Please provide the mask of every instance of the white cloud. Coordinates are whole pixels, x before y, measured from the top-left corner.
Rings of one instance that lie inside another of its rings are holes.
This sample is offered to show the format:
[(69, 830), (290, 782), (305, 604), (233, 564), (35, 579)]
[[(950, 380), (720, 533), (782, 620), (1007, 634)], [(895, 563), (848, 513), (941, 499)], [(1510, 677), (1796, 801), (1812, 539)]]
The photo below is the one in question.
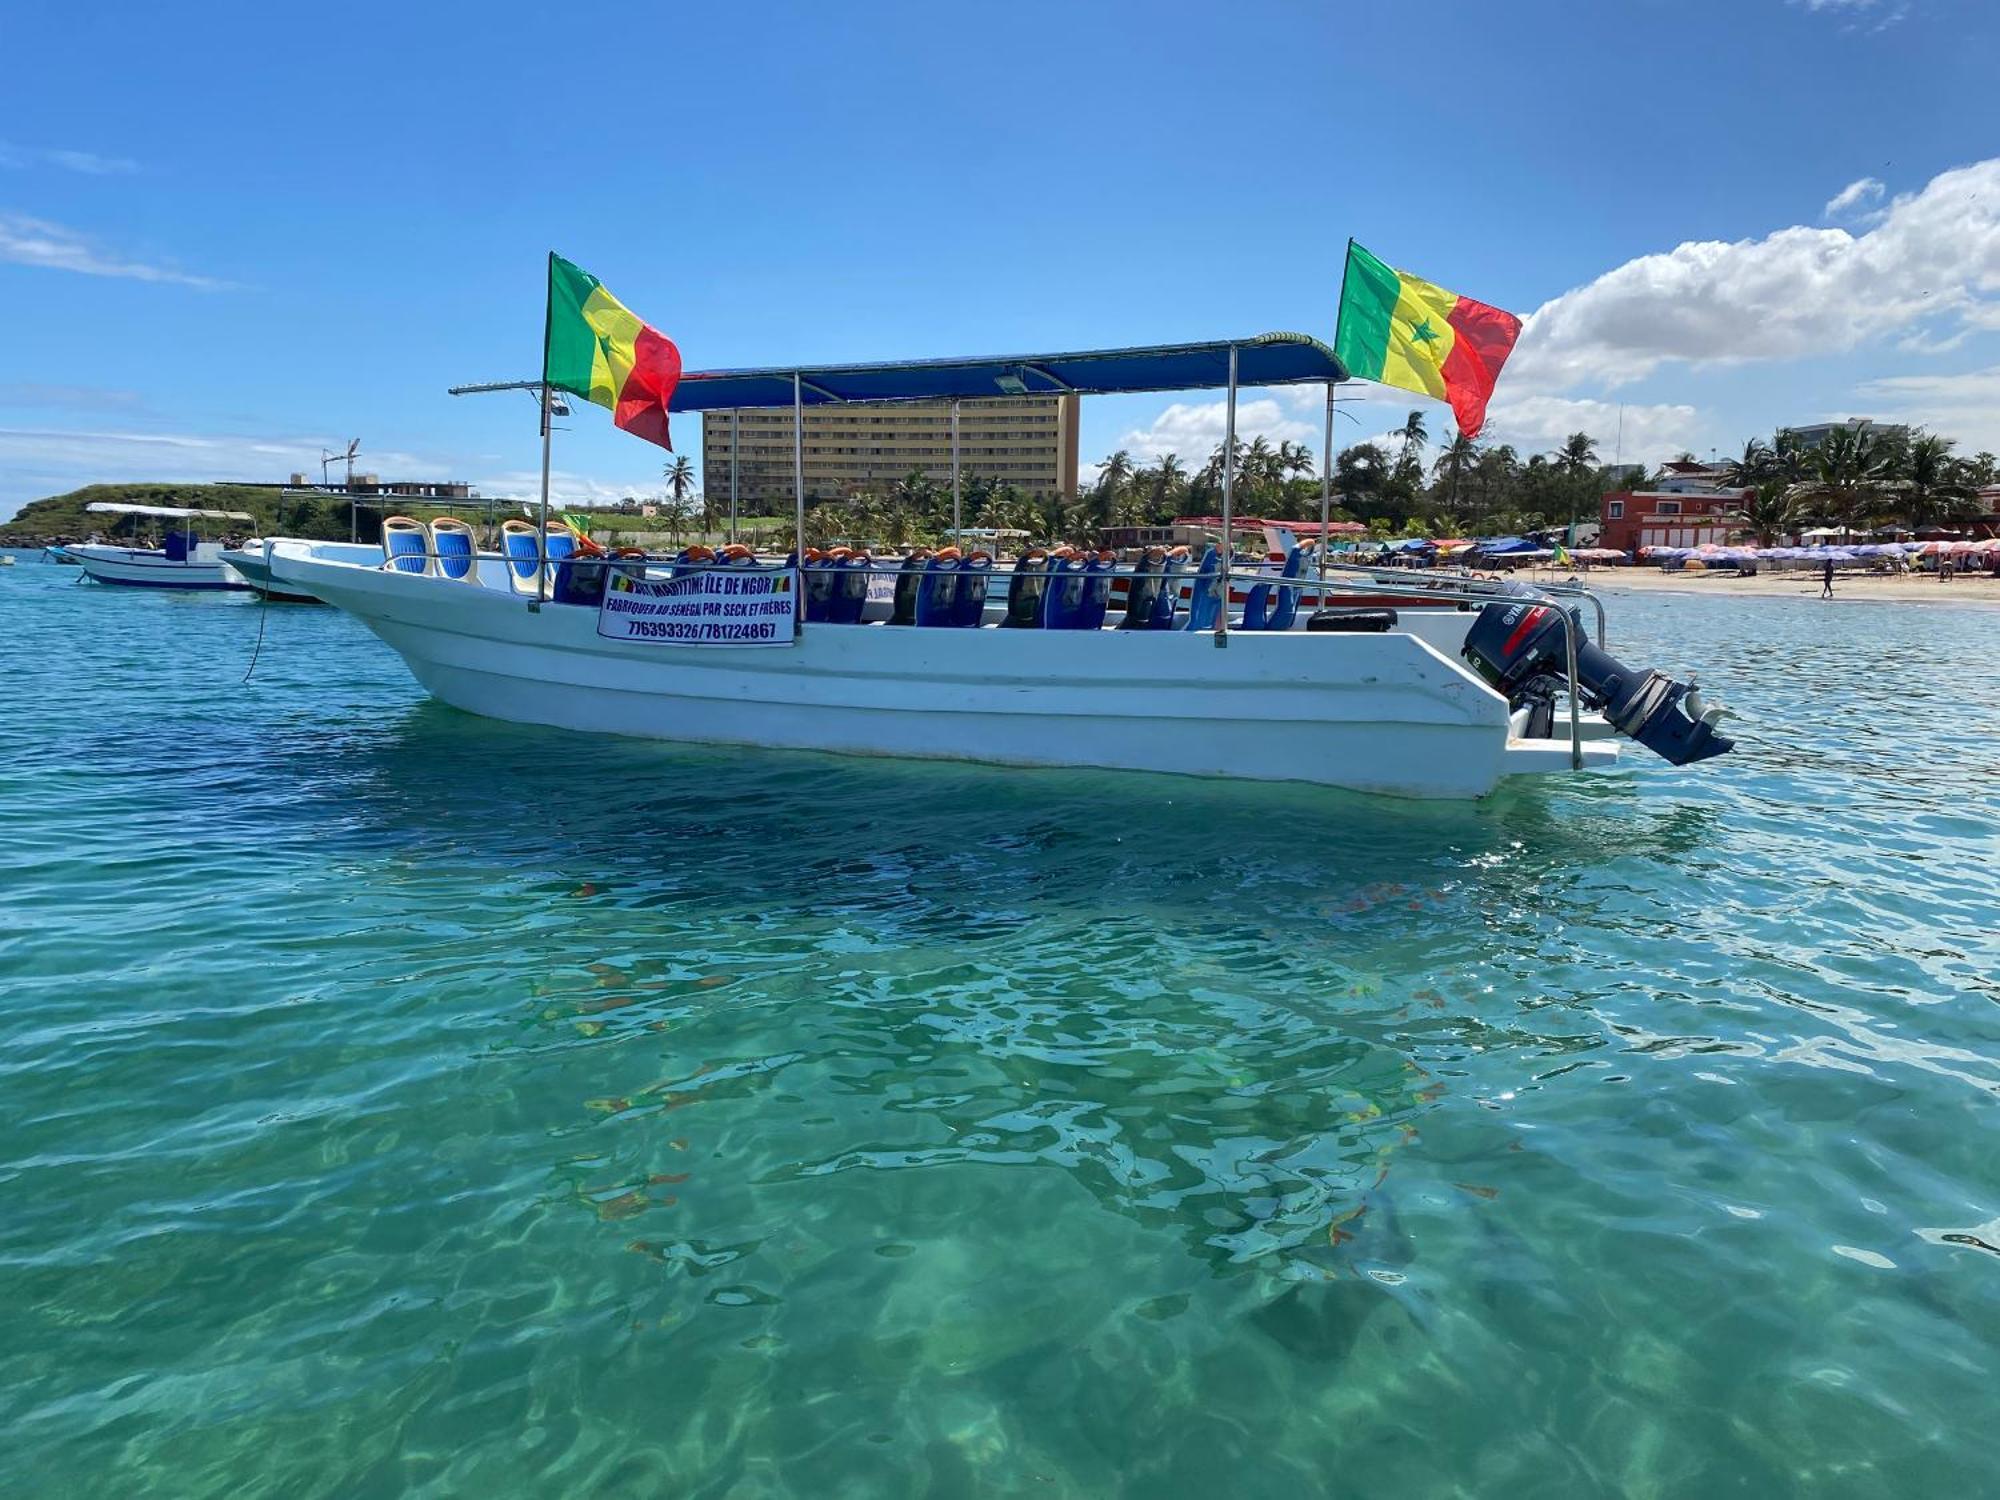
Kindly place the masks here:
[(160, 266), (124, 259), (96, 247), (87, 236), (68, 227), (28, 216), (0, 213), (0, 261), (100, 276), (185, 285), (203, 289), (222, 289), (229, 283)]
[(1488, 424), (1480, 436), (1484, 443), (1511, 443), (1522, 455), (1555, 449), (1572, 433), (1583, 431), (1594, 436), (1602, 463), (1621, 461), (1655, 464), (1684, 450), (1703, 451), (1708, 433), (1707, 420), (1697, 408), (1683, 404), (1624, 404), (1603, 400), (1531, 395), (1512, 399), (1496, 399), (1490, 408)]
[[(1177, 454), (1185, 468), (1198, 469), (1221, 443), (1226, 429), (1226, 401), (1197, 403), (1176, 402), (1168, 406), (1149, 426), (1128, 431), (1116, 446), (1129, 450), (1136, 465), (1150, 464), (1169, 452)], [(1261, 436), (1274, 445), (1282, 441), (1304, 442), (1318, 450), (1321, 437), (1320, 424), (1292, 414), (1298, 403), (1263, 397), (1237, 403), (1237, 435), (1245, 444)], [(1324, 387), (1311, 387), (1312, 403), (1316, 409)]]
[[(0, 428), (0, 518), (9, 515), (23, 503), (92, 483), (144, 482), (281, 481), (295, 470), (317, 475), (320, 452), (334, 443), (317, 436), (271, 435), (15, 426)], [(382, 472), (413, 477), (451, 478), (438, 465), (408, 453), (382, 452), (371, 455), (371, 464)]]
[(1826, 203), (1823, 212), (1824, 218), (1831, 219), (1864, 209), (1880, 201), (1885, 192), (1885, 186), (1878, 178), (1864, 177), (1850, 183)]
[(1931, 374), (1884, 377), (1861, 383), (1856, 392), (1859, 401), (1872, 409), (1873, 416), (1919, 425), (1957, 440), (1960, 452), (2000, 451), (2000, 364), (1957, 374)]
[[(656, 470), (650, 477), (636, 478), (626, 482), (608, 481), (590, 476), (552, 470), (550, 478), (551, 505), (591, 507), (613, 504), (629, 498), (656, 498), (665, 487)], [(538, 501), (540, 490), (540, 470), (503, 471), (477, 480), (474, 485), (482, 495)]]
[(132, 160), (72, 149), (27, 147), (0, 140), (0, 168), (15, 169), (29, 169), (39, 166), (51, 166), (88, 175), (118, 175), (138, 171), (138, 164)]
[(1789, 0), (1790, 5), (1814, 13), (1845, 19), (1839, 29), (1842, 34), (1877, 34), (1897, 25), (1909, 15), (1911, 7), (1909, 0), (1878, 11), (1883, 0)]
[(2000, 305), (2000, 159), (1942, 172), (1921, 190), (1894, 198), (1874, 226), (1859, 234), (1838, 228), (1788, 227), (1756, 240), (1684, 243), (1670, 251), (1635, 259), (1543, 305), (1530, 318), (1501, 386), (1553, 393), (1585, 385), (1609, 389), (1644, 377), (1668, 363), (1733, 364), (1833, 355), (1928, 322), (1985, 326)]

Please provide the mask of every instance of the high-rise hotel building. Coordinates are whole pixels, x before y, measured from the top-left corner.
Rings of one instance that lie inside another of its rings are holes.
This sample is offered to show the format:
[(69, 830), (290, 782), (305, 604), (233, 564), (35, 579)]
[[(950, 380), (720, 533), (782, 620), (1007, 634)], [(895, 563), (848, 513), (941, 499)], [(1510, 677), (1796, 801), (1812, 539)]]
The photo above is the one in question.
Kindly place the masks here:
[[(949, 485), (952, 452), (951, 401), (825, 405), (804, 408), (804, 468), (808, 500), (829, 500), (865, 492), (885, 497), (913, 470), (921, 470), (940, 485)], [(1075, 492), (1078, 483), (1080, 397), (1058, 395), (1043, 397), (966, 398), (959, 401), (959, 472), (968, 480), (977, 475), (1014, 486), (1026, 498)], [(787, 407), (702, 413), (702, 485), (710, 504), (727, 504), (733, 464), (743, 513), (772, 513), (790, 508), (794, 494), (794, 412)], [(732, 415), (741, 447), (739, 455), (732, 441)]]

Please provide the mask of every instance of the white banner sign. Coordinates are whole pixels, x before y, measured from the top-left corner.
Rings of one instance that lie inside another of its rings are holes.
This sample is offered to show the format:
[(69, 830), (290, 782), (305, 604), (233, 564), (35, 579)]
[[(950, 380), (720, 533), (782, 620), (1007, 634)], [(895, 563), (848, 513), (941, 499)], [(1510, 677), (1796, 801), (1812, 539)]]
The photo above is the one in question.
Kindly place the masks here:
[(705, 646), (792, 646), (796, 641), (797, 595), (792, 570), (735, 566), (697, 571), (675, 579), (645, 582), (614, 571), (609, 578), (598, 621), (598, 634), (607, 638), (666, 644)]

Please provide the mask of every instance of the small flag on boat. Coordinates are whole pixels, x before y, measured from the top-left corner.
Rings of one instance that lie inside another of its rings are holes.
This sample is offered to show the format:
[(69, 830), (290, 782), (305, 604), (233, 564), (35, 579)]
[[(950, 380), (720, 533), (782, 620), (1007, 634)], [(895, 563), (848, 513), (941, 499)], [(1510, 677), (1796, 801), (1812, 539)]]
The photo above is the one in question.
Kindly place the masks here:
[(596, 278), (551, 252), (545, 335), (544, 383), (553, 389), (566, 391), (613, 410), (616, 427), (671, 450), (668, 408), (682, 371), (680, 352), (674, 342), (641, 320), (607, 292)]
[(1335, 347), (1337, 356), (1353, 375), (1449, 401), (1463, 437), (1477, 436), (1501, 368), (1518, 339), (1522, 322), (1513, 314), (1453, 293), (1411, 274), (1393, 269), (1350, 239), (1343, 282)]

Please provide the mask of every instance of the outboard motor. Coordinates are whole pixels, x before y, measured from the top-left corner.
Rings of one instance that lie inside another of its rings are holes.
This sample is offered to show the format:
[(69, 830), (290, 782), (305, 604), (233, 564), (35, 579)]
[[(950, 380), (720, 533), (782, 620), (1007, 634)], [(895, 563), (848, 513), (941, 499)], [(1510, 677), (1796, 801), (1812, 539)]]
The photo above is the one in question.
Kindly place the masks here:
[[(1721, 710), (1705, 708), (1695, 690), (1653, 670), (1634, 671), (1592, 643), (1579, 622), (1577, 626), (1577, 679), (1582, 705), (1602, 712), (1613, 728), (1676, 765), (1686, 765), (1729, 752), (1734, 741), (1714, 731)], [(1462, 655), (1516, 709), (1527, 706), (1533, 726), (1551, 721), (1553, 692), (1567, 682), (1563, 619), (1555, 606), (1521, 600), (1487, 604), (1467, 634)]]

